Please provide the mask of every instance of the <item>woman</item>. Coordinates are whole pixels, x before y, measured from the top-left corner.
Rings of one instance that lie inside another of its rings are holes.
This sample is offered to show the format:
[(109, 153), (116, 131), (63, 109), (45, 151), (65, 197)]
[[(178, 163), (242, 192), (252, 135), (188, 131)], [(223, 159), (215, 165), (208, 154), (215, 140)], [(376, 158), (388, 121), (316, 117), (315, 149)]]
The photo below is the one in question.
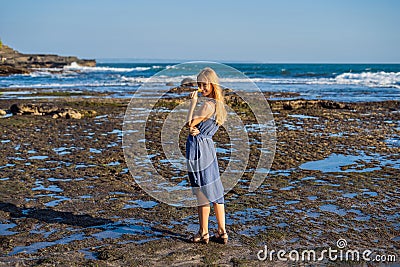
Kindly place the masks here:
[(192, 92), (190, 95), (191, 100), (187, 118), (190, 133), (187, 139), (186, 146), (186, 155), (189, 179), (191, 184), (193, 193), (196, 195), (198, 203), (198, 212), (200, 228), (198, 233), (190, 239), (195, 243), (208, 243), (209, 239), (208, 226), (208, 222), (210, 211), (210, 202), (212, 202), (214, 207), (218, 224), (218, 230), (215, 236), (215, 241), (226, 244), (228, 239), (225, 227), (224, 194), (224, 189), (221, 182), (214, 143), (212, 137), (221, 125), (225, 122), (227, 115), (224, 104), (224, 97), (218, 81), (218, 77), (214, 70), (210, 68), (205, 68), (197, 75), (197, 82), (199, 90), (206, 99), (198, 111), (194, 113), (198, 98), (198, 91)]

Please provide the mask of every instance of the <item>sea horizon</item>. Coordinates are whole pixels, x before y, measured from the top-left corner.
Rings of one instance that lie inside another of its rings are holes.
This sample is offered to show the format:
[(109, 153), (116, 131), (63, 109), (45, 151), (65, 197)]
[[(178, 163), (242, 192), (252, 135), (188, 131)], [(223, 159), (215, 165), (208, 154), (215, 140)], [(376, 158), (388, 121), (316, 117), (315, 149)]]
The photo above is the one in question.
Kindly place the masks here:
[(368, 62), (370, 61), (362, 62), (363, 61), (355, 62), (350, 61), (346, 62), (338, 61), (339, 62), (328, 61), (271, 61), (244, 60), (206, 59), (178, 59), (170, 58), (172, 59), (154, 58), (150, 58), (118, 57), (90, 57), (80, 56), (80, 58), (87, 59), (93, 59), (97, 61), (95, 62), (100, 64), (107, 63), (174, 63), (197, 62), (195, 61), (204, 62), (216, 62), (226, 64), (232, 63), (235, 64), (273, 64), (298, 64), (321, 65), (333, 65), (337, 64), (346, 65), (362, 65), (366, 64), (385, 65), (400, 65), (400, 62)]

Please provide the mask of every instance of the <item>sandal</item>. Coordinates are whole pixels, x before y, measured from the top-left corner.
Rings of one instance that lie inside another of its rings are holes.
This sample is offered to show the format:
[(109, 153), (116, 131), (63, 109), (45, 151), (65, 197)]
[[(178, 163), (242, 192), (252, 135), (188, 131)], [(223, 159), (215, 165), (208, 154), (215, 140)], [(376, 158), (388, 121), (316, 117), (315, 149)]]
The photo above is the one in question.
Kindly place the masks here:
[(200, 232), (199, 232), (190, 239), (192, 243), (201, 243), (208, 244), (209, 242), (209, 235), (210, 234), (206, 233), (203, 235), (202, 236)]
[(216, 242), (223, 244), (227, 244), (228, 240), (228, 236), (226, 232), (225, 232), (221, 234), (218, 232), (217, 232), (214, 237)]

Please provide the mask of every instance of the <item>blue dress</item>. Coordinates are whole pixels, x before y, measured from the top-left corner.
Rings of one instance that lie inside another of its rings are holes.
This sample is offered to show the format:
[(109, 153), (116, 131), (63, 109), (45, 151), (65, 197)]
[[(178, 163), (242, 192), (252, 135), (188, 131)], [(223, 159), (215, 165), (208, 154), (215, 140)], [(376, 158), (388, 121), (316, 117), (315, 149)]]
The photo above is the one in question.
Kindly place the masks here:
[(219, 127), (215, 120), (215, 111), (212, 116), (206, 120), (201, 122), (196, 126), (200, 132), (199, 134), (195, 136), (189, 135), (186, 142), (186, 159), (189, 179), (191, 184), (193, 193), (195, 194), (196, 190), (200, 190), (207, 198), (211, 202), (215, 202), (220, 204), (224, 204), (224, 189), (220, 177), (218, 164), (215, 147), (212, 137), (215, 134)]

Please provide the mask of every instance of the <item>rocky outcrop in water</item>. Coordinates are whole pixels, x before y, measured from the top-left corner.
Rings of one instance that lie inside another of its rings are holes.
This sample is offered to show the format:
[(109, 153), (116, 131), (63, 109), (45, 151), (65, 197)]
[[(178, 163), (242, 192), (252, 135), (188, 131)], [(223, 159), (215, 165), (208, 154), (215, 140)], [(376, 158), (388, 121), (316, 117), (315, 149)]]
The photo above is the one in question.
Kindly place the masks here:
[(74, 56), (61, 56), (49, 54), (24, 54), (17, 51), (3, 44), (0, 48), (0, 75), (5, 76), (5, 75), (30, 73), (33, 68), (61, 68), (64, 66), (72, 64), (74, 62), (82, 66), (96, 66), (96, 61), (92, 60), (80, 59)]

